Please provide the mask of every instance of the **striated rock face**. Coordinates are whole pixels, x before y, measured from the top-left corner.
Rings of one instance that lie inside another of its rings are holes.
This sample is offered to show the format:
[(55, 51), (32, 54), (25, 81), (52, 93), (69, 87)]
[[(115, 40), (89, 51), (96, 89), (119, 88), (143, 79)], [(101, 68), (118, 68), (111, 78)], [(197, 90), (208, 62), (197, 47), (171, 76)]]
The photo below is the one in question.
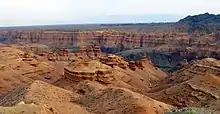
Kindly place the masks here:
[(82, 47), (81, 45), (79, 49), (75, 54), (76, 57), (87, 58), (92, 59), (99, 58), (102, 54), (101, 50), (99, 46), (88, 45), (86, 46), (82, 45)]
[(146, 67), (143, 65), (144, 59), (139, 61), (133, 62), (133, 64), (126, 62), (122, 57), (109, 54), (111, 55), (105, 55), (101, 57), (97, 60), (85, 59), (87, 58), (80, 59), (76, 59), (66, 67), (64, 69), (64, 74), (65, 78), (70, 80), (72, 81), (79, 82), (84, 80), (97, 81), (101, 83), (110, 84), (114, 82), (116, 80), (114, 79), (115, 71), (113, 71), (119, 68), (126, 71), (130, 69), (134, 71), (137, 69), (143, 70)]
[(76, 59), (67, 65), (64, 69), (64, 78), (63, 78), (54, 84), (58, 86), (69, 90), (74, 90), (74, 86), (79, 83), (85, 80), (94, 82), (98, 82), (102, 84), (115, 86), (118, 87), (126, 88), (139, 93), (146, 94), (155, 83), (164, 79), (167, 75), (167, 74), (163, 72), (159, 69), (152, 65), (152, 64), (149, 60), (145, 59), (143, 59), (135, 63), (134, 61), (134, 66), (132, 67), (136, 70), (133, 70), (130, 66), (129, 68), (129, 63), (125, 61), (122, 57), (109, 54), (111, 55), (104, 55), (94, 60), (91, 59), (81, 58)]
[(72, 64), (69, 64), (67, 68), (66, 66), (64, 69), (64, 74), (65, 78), (69, 79), (73, 81), (79, 82), (80, 81), (86, 80), (97, 81), (102, 83), (106, 83), (106, 84), (110, 83), (114, 80), (112, 72), (112, 68), (99, 62), (94, 60), (92, 61), (87, 62), (82, 60), (83, 61), (77, 61)]
[[(215, 33), (207, 34), (193, 33), (195, 34), (181, 33), (172, 32), (150, 33), (130, 32), (107, 30), (97, 31), (91, 30), (91, 31), (51, 30), (43, 30), (38, 29), (34, 30), (0, 31), (0, 36), (9, 37), (14, 42), (21, 42), (36, 43), (45, 44), (51, 47), (67, 47), (72, 50), (74, 50), (73, 47), (80, 47), (76, 52), (80, 51), (81, 55), (76, 54), (76, 56), (86, 56), (90, 58), (96, 58), (96, 56), (99, 56), (100, 52), (115, 54), (119, 54), (126, 58), (133, 60), (138, 60), (142, 57), (137, 57), (137, 59), (134, 57), (130, 57), (133, 55), (139, 55), (134, 52), (126, 52), (129, 50), (141, 49), (141, 52), (149, 54), (151, 59), (153, 63), (162, 68), (172, 70), (172, 68), (178, 66), (185, 58), (189, 61), (193, 60), (197, 58), (203, 58), (210, 57), (220, 59), (220, 55), (219, 34)], [(96, 44), (95, 46), (91, 46), (91, 44)]]
[(11, 37), (14, 42), (21, 42), (38, 43), (50, 45), (54, 46), (71, 45), (82, 45), (82, 43), (87, 44), (91, 44), (89, 43), (93, 42), (97, 44), (102, 47), (102, 46), (113, 47), (121, 46), (126, 48), (145, 47), (155, 47), (163, 45), (187, 46), (193, 45), (198, 47), (202, 47), (212, 42), (217, 40), (217, 36), (215, 34), (199, 36), (190, 36), (189, 34), (185, 33), (156, 33), (158, 34), (150, 33), (126, 32), (118, 31), (77, 31), (55, 30), (21, 30), (19, 31), (0, 31), (0, 36), (4, 36)]
[(151, 97), (164, 102), (180, 107), (205, 107), (219, 111), (219, 105), (217, 105), (220, 99), (220, 69), (219, 64), (220, 66), (220, 61), (212, 58), (205, 58), (207, 59), (197, 60), (193, 62), (192, 62), (184, 67), (180, 70), (172, 74), (172, 76), (171, 76), (160, 82), (159, 82), (157, 87), (151, 90), (151, 94), (149, 94)]
[[(207, 59), (198, 60), (194, 61), (189, 64), (185, 66), (180, 70), (174, 73), (173, 72), (173, 77), (170, 78), (170, 81), (173, 80), (172, 84), (173, 83), (180, 83), (191, 79), (197, 76), (199, 76), (210, 75), (210, 74), (220, 77), (220, 61), (212, 58), (205, 58)], [(179, 78), (174, 80), (172, 78)]]
[(13, 47), (5, 46), (1, 46), (0, 49), (0, 54), (1, 52), (0, 59), (0, 76), (1, 74), (0, 81), (0, 93), (4, 93), (18, 86), (29, 83), (33, 82), (35, 80), (42, 80), (51, 83), (55, 82), (61, 75), (52, 69), (56, 66), (54, 64), (47, 61), (39, 60), (35, 55), (28, 52), (24, 52)]
[(219, 100), (219, 89), (220, 85), (219, 81), (220, 78), (212, 75), (213, 76), (202, 76), (196, 77), (188, 81), (178, 84), (175, 85), (171, 87), (155, 93), (151, 95), (153, 96), (152, 97), (157, 99), (158, 100), (180, 107), (204, 107), (210, 104)]
[(102, 62), (102, 63), (112, 67), (113, 68), (115, 66), (117, 66), (123, 69), (126, 69), (128, 67), (128, 63), (123, 59), (123, 57), (118, 56), (110, 54), (111, 55), (108, 55), (100, 57), (100, 62)]
[(166, 44), (185, 45), (189, 45), (189, 36), (186, 34), (178, 33), (164, 33), (158, 34), (136, 33), (132, 33), (116, 31), (87, 31), (83, 32), (77, 31), (66, 31), (62, 30), (58, 31), (52, 30), (26, 30), (22, 31), (0, 31), (1, 36), (5, 36), (12, 37), (13, 42), (14, 41), (34, 43), (41, 43), (49, 45), (54, 45), (58, 46), (61, 45), (79, 45), (83, 42), (86, 43), (95, 42), (102, 46), (106, 46), (111, 47), (121, 45), (123, 45), (127, 47), (153, 47)]

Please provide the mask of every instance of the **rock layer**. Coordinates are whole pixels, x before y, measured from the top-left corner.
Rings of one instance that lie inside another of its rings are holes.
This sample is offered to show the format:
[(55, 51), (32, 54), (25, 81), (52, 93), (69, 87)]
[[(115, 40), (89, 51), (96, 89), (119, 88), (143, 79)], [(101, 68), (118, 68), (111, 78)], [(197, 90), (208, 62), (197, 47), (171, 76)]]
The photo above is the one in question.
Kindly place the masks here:
[(80, 61), (76, 61), (75, 63), (71, 64), (69, 64), (67, 68), (66, 66), (64, 69), (64, 74), (65, 78), (69, 79), (73, 81), (79, 82), (80, 81), (86, 80), (97, 81), (103, 83), (112, 83), (114, 81), (112, 68), (99, 62), (100, 61), (95, 61), (95, 60), (87, 62), (82, 60)]
[(5, 36), (12, 37), (13, 40), (21, 42), (22, 41), (32, 43), (42, 43), (50, 45), (81, 45), (82, 43), (86, 43), (95, 42), (102, 46), (106, 46), (111, 47), (120, 45), (124, 45), (126, 47), (153, 47), (166, 44), (185, 45), (189, 45), (189, 37), (187, 34), (179, 33), (164, 33), (158, 34), (136, 33), (132, 33), (116, 31), (77, 31), (79, 32), (73, 31), (66, 31), (62, 30), (58, 31), (52, 30), (24, 30), (22, 31), (2, 31), (0, 32), (2, 36)]
[(150, 94), (149, 95), (158, 100), (161, 101), (180, 107), (204, 107), (216, 110), (216, 111), (220, 111), (218, 106), (217, 105), (219, 101), (220, 97), (220, 73), (220, 69), (219, 64), (220, 66), (220, 61), (212, 58), (207, 58), (205, 59), (199, 60), (192, 62), (188, 64), (180, 70), (176, 72), (175, 72), (169, 77), (162, 81), (158, 83), (158, 86), (151, 90)]
[[(193, 60), (197, 58), (201, 58), (210, 57), (220, 59), (220, 50), (219, 40), (218, 34), (213, 33), (209, 34), (202, 34), (196, 33), (192, 34), (184, 33), (171, 32), (151, 33), (130, 32), (107, 30), (97, 30), (85, 31), (57, 30), (46, 30), (37, 29), (33, 30), (25, 30), (9, 31), (0, 31), (0, 36), (6, 37), (10, 37), (13, 42), (19, 42), (36, 43), (45, 44), (51, 47), (66, 47), (70, 48), (73, 52), (83, 51), (85, 55), (91, 55), (88, 57), (93, 58), (99, 56), (100, 48), (102, 52), (114, 54), (120, 52), (119, 54), (124, 55), (129, 55), (122, 57), (129, 58), (129, 57), (133, 60), (135, 60), (135, 57), (130, 57), (133, 55), (137, 56), (136, 52), (123, 52), (124, 50), (145, 49), (140, 52), (149, 54), (154, 64), (162, 68), (171, 68), (171, 70), (177, 66), (185, 59), (189, 61)], [(87, 48), (75, 48), (84, 45), (90, 45), (92, 44), (96, 44), (96, 48), (91, 49)], [(138, 60), (142, 57), (137, 57)], [(55, 60), (52, 57), (51, 60)], [(83, 55), (78, 56), (84, 56)]]

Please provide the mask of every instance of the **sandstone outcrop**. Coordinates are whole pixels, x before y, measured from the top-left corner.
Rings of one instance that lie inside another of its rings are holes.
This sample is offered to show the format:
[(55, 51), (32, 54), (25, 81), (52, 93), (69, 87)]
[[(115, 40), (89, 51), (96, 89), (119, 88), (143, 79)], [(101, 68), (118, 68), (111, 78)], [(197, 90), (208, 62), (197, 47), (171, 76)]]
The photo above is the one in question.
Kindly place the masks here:
[(211, 107), (215, 106), (215, 110), (220, 110), (215, 105), (211, 105), (211, 104), (216, 102), (219, 101), (219, 97), (220, 93), (219, 89), (220, 85), (220, 78), (216, 76), (210, 75), (208, 76), (199, 76), (192, 79), (188, 81), (178, 84), (171, 86), (170, 88), (164, 89), (161, 91), (152, 94), (152, 98), (155, 98), (160, 101), (166, 102), (166, 103), (180, 107), (198, 107), (202, 108), (203, 107), (207, 107), (211, 108)]
[(100, 57), (100, 62), (102, 62), (102, 63), (112, 67), (113, 68), (115, 66), (117, 66), (123, 69), (126, 69), (128, 67), (128, 63), (125, 61), (123, 57), (118, 56), (110, 54), (108, 55), (107, 55)]
[(173, 73), (172, 75), (174, 75), (168, 79), (171, 81), (168, 83), (180, 83), (191, 79), (197, 76), (211, 75), (218, 76), (219, 78), (220, 74), (220, 69), (219, 64), (220, 66), (220, 61), (212, 58), (205, 58), (207, 59), (197, 60), (196, 60), (188, 64), (178, 71)]
[(220, 111), (218, 106), (216, 105), (218, 102), (220, 98), (220, 73), (220, 66), (219, 68), (220, 63), (219, 60), (218, 60), (211, 58), (205, 58), (207, 59), (197, 60), (186, 65), (180, 70), (172, 74), (171, 76), (164, 80), (158, 83), (158, 87), (152, 89), (150, 94), (149, 94), (151, 97), (164, 102), (180, 107), (205, 107), (219, 111)]
[(102, 53), (100, 47), (98, 46), (88, 45), (84, 46), (86, 45), (82, 45), (82, 47), (81, 45), (79, 49), (75, 54), (76, 57), (86, 58), (95, 59), (101, 57)]
[(64, 74), (65, 78), (69, 79), (73, 81), (79, 82), (80, 81), (86, 80), (97, 81), (99, 82), (108, 84), (113, 82), (114, 81), (112, 68), (111, 67), (101, 63), (101, 62), (95, 60), (89, 61), (88, 62), (83, 60), (76, 61), (73, 63), (68, 65), (68, 67), (65, 67), (64, 70)]
[(0, 81), (0, 93), (3, 93), (11, 90), (12, 89), (24, 84), (30, 83), (37, 79), (40, 80), (42, 80), (51, 83), (55, 82), (61, 75), (58, 73), (54, 73), (55, 71), (54, 70), (55, 64), (53, 63), (47, 62), (49, 61), (38, 60), (37, 56), (33, 54), (19, 50), (13, 47), (7, 46), (1, 46), (0, 49), (1, 54), (0, 57), (0, 76), (1, 74)]
[(130, 89), (133, 91), (138, 92), (144, 94), (146, 94), (155, 83), (164, 79), (167, 75), (159, 69), (152, 65), (152, 64), (149, 60), (145, 59), (143, 59), (135, 63), (134, 64), (133, 68), (134, 66), (135, 70), (129, 67), (129, 63), (125, 61), (122, 57), (109, 54), (111, 55), (104, 55), (100, 57), (101, 58), (95, 60), (87, 59), (76, 59), (69, 64), (69, 65), (64, 68), (64, 78), (59, 81), (57, 81), (55, 85), (70, 90), (74, 90), (74, 86), (79, 83), (85, 80), (95, 81), (105, 85), (111, 85), (124, 88)]

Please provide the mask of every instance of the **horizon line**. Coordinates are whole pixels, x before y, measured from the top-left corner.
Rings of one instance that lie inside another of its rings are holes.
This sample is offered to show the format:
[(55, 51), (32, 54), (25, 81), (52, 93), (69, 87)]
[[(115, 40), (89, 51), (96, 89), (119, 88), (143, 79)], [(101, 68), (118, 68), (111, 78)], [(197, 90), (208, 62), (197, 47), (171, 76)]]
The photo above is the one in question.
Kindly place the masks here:
[(44, 24), (28, 25), (17, 25), (1, 26), (0, 24), (0, 28), (8, 28), (13, 27), (11, 28), (16, 27), (36, 27), (51, 26), (64, 26), (79, 25), (106, 25), (104, 26), (113, 25), (131, 25), (146, 24), (173, 24), (177, 22), (139, 22), (135, 23), (131, 22), (119, 22), (117, 23), (77, 23), (61, 24)]

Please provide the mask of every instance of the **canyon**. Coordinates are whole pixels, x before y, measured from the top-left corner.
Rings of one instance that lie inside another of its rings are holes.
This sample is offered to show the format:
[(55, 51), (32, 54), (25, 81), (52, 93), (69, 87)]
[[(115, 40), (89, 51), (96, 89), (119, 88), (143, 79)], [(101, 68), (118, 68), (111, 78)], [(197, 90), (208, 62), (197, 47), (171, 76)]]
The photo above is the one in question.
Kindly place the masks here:
[[(218, 18), (219, 15), (201, 14), (203, 15), (189, 16), (175, 23), (128, 24), (78, 25), (74, 27), (68, 26), (55, 25), (49, 29), (48, 26), (0, 28), (0, 113), (7, 114), (180, 114), (189, 112), (203, 114), (220, 114), (220, 108), (220, 32), (215, 28), (217, 25), (210, 26), (214, 18)], [(205, 18), (206, 21), (193, 22)]]
[[(220, 64), (219, 60), (212, 58), (207, 58), (199, 60), (194, 60), (183, 65), (181, 69), (172, 73), (166, 73), (156, 67), (145, 54), (142, 59), (134, 61), (126, 61), (123, 57), (116, 55), (103, 53), (96, 47), (93, 48), (84, 46), (80, 48), (78, 53), (71, 53), (65, 49), (61, 49), (59, 53), (47, 51), (43, 55), (40, 53), (36, 54), (28, 51), (29, 50), (18, 50), (26, 47), (38, 46), (35, 44), (22, 45), (14, 44), (0, 44), (2, 54), (1, 59), (2, 66), (1, 71), (2, 75), (0, 78), (1, 82), (0, 95), (0, 112), (34, 113), (41, 114), (51, 114), (56, 113), (60, 114), (65, 113), (80, 113), (85, 114), (96, 113), (100, 114), (109, 113), (129, 113), (131, 112), (135, 114), (162, 114), (166, 112), (172, 112), (172, 110), (177, 110), (177, 108), (196, 107), (194, 110), (210, 113), (218, 114), (219, 112), (219, 79)], [(83, 50), (95, 51), (92, 53), (99, 56), (92, 56), (84, 52)], [(50, 56), (55, 56), (55, 58), (59, 58), (64, 57), (69, 59), (56, 59), (52, 60)], [(39, 47), (47, 48), (46, 47), (39, 43)]]
[(147, 53), (150, 58), (154, 64), (161, 68), (170, 68), (171, 70), (178, 66), (186, 60), (190, 61), (194, 59), (209, 57), (220, 59), (220, 47), (218, 43), (219, 40), (218, 33), (204, 34), (198, 33), (190, 34), (185, 32), (181, 33), (175, 32), (149, 33), (132, 32), (111, 30), (93, 30), (89, 31), (65, 30), (51, 30), (36, 29), (32, 30), (0, 30), (0, 36), (3, 37), (9, 38), (11, 42), (15, 43), (18, 42), (34, 43), (43, 44), (54, 48), (55, 49), (65, 47), (69, 49), (73, 52), (77, 52), (80, 46), (85, 45), (95, 45), (100, 48), (102, 52), (107, 53), (117, 54), (123, 56), (127, 60), (136, 60), (141, 59), (143, 54)]

